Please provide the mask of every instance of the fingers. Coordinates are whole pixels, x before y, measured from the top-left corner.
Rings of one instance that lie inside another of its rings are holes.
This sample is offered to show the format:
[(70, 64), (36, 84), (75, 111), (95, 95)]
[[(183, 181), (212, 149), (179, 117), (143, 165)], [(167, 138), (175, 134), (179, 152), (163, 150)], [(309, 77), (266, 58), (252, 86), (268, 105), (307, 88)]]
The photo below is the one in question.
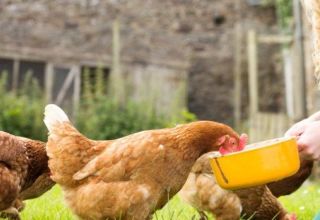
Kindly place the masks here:
[(287, 131), (285, 134), (286, 137), (293, 136), (299, 136), (304, 132), (306, 128), (311, 122), (309, 119), (305, 119), (295, 124), (288, 130)]
[(303, 150), (299, 153), (301, 157), (301, 158), (305, 160), (311, 160), (313, 161), (320, 160), (320, 156), (319, 154), (315, 154), (309, 151)]
[(299, 154), (302, 159), (307, 160), (312, 160), (312, 157), (309, 151), (306, 150), (307, 146), (305, 144), (301, 143), (298, 142), (297, 145), (298, 143)]
[(304, 119), (299, 122), (298, 122), (291, 127), (285, 134), (285, 136), (298, 136), (302, 134), (308, 125), (309, 125), (314, 122), (320, 121), (320, 111), (319, 111), (315, 113), (308, 118)]
[(302, 141), (298, 142), (299, 153), (302, 159), (309, 160), (319, 160), (320, 158), (320, 153), (319, 148), (320, 146), (315, 146), (309, 143), (306, 143)]
[(308, 160), (318, 160), (320, 157), (320, 124), (319, 120), (314, 122), (310, 123), (298, 140), (297, 142), (299, 149), (301, 157)]
[(304, 159), (309, 160), (319, 160), (320, 158), (320, 121), (315, 119), (318, 119), (320, 112), (314, 115), (315, 120), (312, 118), (308, 118), (301, 121), (293, 125), (285, 134), (285, 136), (292, 136), (297, 137), (297, 142), (300, 156)]
[(303, 133), (303, 129), (304, 130), (302, 125), (298, 124), (293, 125), (288, 131), (287, 129), (287, 132), (285, 133), (285, 137), (296, 136), (302, 135), (300, 134)]

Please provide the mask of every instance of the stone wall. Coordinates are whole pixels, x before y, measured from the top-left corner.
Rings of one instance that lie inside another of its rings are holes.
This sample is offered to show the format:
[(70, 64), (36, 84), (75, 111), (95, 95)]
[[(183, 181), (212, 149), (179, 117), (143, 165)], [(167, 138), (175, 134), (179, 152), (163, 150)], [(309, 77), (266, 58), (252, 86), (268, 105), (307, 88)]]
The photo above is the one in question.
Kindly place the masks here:
[[(2, 51), (15, 50), (16, 53), (26, 53), (25, 57), (34, 56), (57, 62), (78, 62), (90, 60), (97, 63), (102, 62), (107, 65), (111, 66), (112, 44), (112, 22), (118, 17), (121, 27), (121, 58), (124, 71), (128, 74), (137, 74), (133, 78), (139, 78), (146, 73), (163, 75), (165, 80), (160, 81), (164, 83), (169, 80), (167, 84), (159, 85), (166, 92), (159, 103), (170, 103), (170, 91), (174, 92), (185, 81), (188, 74), (188, 106), (191, 111), (196, 113), (200, 119), (212, 119), (232, 124), (233, 100), (233, 80), (234, 28), (235, 24), (241, 22), (243, 26), (243, 34), (250, 28), (254, 28), (260, 33), (268, 33), (277, 32), (274, 8), (255, 7), (247, 5), (247, 1), (243, 0), (240, 13), (236, 12), (235, 0), (150, 0), (146, 1), (138, 0), (55, 0), (1, 0), (0, 5), (0, 56)], [(277, 47), (262, 49), (260, 55), (264, 62), (260, 65), (262, 80), (267, 80), (281, 78), (277, 69), (274, 60), (278, 53)], [(246, 71), (245, 38), (243, 44), (243, 66), (244, 80)], [(243, 82), (244, 99), (246, 101), (246, 81)], [(260, 105), (265, 106), (266, 102), (262, 100)], [(170, 82), (174, 77), (177, 83)], [(162, 101), (165, 96), (169, 101)], [(244, 100), (243, 106), (247, 105)], [(138, 83), (149, 83), (147, 81)]]

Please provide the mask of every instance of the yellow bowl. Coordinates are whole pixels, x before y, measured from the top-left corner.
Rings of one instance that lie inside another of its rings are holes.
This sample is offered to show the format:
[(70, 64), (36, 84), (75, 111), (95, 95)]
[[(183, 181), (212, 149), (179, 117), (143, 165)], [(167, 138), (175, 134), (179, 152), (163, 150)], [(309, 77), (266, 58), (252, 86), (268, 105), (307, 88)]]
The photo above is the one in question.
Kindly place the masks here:
[(300, 164), (299, 156), (296, 141), (294, 138), (279, 138), (257, 143), (246, 146), (244, 151), (232, 153), (222, 156), (218, 152), (214, 152), (210, 157), (210, 162), (217, 182), (222, 188), (229, 189), (237, 189), (250, 187), (260, 185), (279, 180), (292, 175), (298, 171)]

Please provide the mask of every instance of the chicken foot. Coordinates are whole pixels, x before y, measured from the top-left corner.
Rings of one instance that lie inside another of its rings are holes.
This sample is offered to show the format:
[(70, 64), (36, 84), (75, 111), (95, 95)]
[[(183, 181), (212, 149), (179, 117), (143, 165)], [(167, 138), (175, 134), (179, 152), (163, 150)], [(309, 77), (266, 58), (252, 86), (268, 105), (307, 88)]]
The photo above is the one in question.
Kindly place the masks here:
[(200, 218), (198, 219), (200, 220), (208, 220), (208, 217), (205, 212), (201, 211), (199, 211)]
[(6, 218), (10, 220), (19, 220), (21, 219), (19, 213), (19, 212), (16, 208), (12, 207), (11, 207), (7, 209), (2, 211), (0, 214), (0, 218)]

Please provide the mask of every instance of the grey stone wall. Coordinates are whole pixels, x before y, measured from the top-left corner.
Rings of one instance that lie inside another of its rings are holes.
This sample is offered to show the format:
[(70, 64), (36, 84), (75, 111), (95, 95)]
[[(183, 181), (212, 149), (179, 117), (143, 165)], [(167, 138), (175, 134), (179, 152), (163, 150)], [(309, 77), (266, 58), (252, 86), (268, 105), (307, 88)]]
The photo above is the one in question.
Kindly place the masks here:
[[(112, 57), (112, 23), (116, 17), (120, 20), (121, 28), (121, 56), (126, 74), (135, 74), (141, 69), (151, 71), (155, 74), (163, 74), (166, 79), (170, 80), (172, 74), (176, 73), (181, 80), (185, 80), (184, 75), (188, 74), (188, 106), (191, 111), (196, 113), (200, 119), (212, 119), (232, 124), (233, 100), (233, 81), (234, 25), (241, 21), (243, 25), (243, 33), (250, 28), (255, 28), (261, 33), (269, 33), (276, 32), (275, 23), (275, 12), (273, 8), (266, 8), (249, 6), (245, 0), (242, 1), (242, 10), (239, 16), (235, 10), (235, 0), (103, 0), (1, 0), (0, 6), (0, 48), (10, 45), (20, 48), (32, 48), (41, 51), (49, 51), (52, 56), (59, 57), (63, 60), (64, 54), (69, 54), (69, 58), (73, 56), (80, 56), (87, 57), (88, 53), (98, 56)], [(275, 67), (273, 56), (278, 53), (276, 48), (271, 49), (262, 49), (260, 56), (264, 58), (260, 67), (263, 80), (267, 79), (268, 74), (273, 74), (272, 79), (281, 78)], [(244, 98), (243, 106), (246, 107), (246, 83), (244, 80)], [(244, 49), (243, 54), (244, 77), (245, 77), (246, 59)], [(246, 48), (244, 40), (242, 47)], [(161, 103), (170, 103), (162, 100)], [(170, 88), (174, 90), (174, 84)], [(262, 106), (266, 102), (262, 101)]]

